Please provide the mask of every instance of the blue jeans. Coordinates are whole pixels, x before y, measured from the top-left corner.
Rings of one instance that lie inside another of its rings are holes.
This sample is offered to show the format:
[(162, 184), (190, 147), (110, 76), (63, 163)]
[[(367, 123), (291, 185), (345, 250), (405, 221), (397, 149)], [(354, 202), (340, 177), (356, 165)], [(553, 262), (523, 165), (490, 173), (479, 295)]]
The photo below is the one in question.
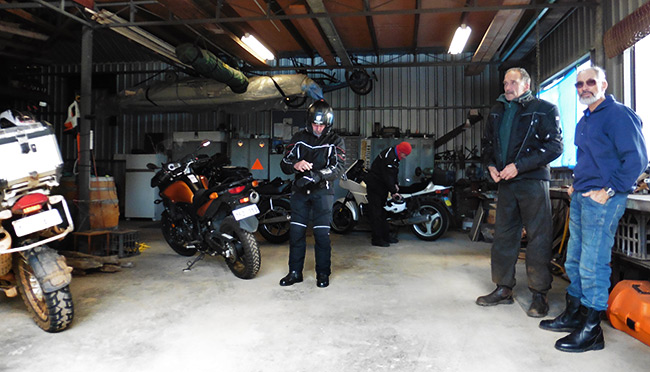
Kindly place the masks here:
[(618, 223), (625, 211), (628, 194), (619, 192), (604, 204), (600, 204), (588, 197), (583, 197), (579, 191), (575, 191), (572, 195), (570, 215), (570, 235), (565, 266), (566, 272), (571, 282), (567, 289), (568, 294), (579, 299), (584, 306), (600, 311), (607, 310), (608, 291), (610, 284), (611, 270), (610, 266), (611, 254)]

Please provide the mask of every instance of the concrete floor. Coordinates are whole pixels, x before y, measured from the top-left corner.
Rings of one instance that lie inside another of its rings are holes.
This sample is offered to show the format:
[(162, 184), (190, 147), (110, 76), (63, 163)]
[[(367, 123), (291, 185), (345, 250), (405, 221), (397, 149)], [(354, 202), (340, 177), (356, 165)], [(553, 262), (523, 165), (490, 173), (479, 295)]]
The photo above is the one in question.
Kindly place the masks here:
[[(141, 239), (151, 246), (140, 255), (129, 259), (135, 266), (115, 274), (97, 273), (74, 278), (71, 286), (75, 307), (75, 319), (70, 329), (58, 334), (44, 333), (32, 322), (20, 298), (0, 298), (0, 371), (188, 371), (268, 372), (279, 371), (500, 371), (647, 371), (650, 364), (650, 347), (604, 323), (606, 348), (602, 351), (573, 354), (558, 352), (553, 347), (555, 340), (563, 335), (538, 329), (539, 319), (528, 318), (524, 312), (530, 297), (526, 288), (523, 263), (519, 262), (516, 304), (485, 308), (474, 305), (475, 298), (492, 290), (489, 271), (489, 244), (469, 241), (466, 233), (451, 232), (438, 241), (431, 243), (420, 241), (404, 228), (399, 235), (400, 243), (388, 248), (370, 247), (368, 233), (358, 232), (343, 236), (333, 234), (333, 271), (330, 288), (316, 288), (312, 250), (308, 251), (304, 282), (287, 288), (279, 287), (278, 281), (287, 271), (288, 245), (270, 245), (259, 237), (262, 254), (262, 267), (256, 279), (244, 281), (232, 275), (221, 258), (207, 258), (189, 273), (182, 273), (187, 258), (176, 255), (164, 242), (155, 222), (129, 221), (126, 227), (139, 227)], [(562, 311), (566, 282), (556, 277), (550, 296), (552, 316)]]

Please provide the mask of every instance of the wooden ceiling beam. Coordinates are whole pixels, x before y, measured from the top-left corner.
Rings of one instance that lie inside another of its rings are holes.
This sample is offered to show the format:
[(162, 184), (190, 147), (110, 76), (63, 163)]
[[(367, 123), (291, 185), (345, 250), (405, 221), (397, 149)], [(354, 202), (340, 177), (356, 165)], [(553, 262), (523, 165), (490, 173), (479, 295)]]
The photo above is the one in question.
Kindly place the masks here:
[[(313, 20), (306, 18), (302, 19), (296, 19), (293, 21), (301, 31), (301, 32), (306, 38), (325, 62), (329, 66), (337, 66), (337, 62), (326, 42), (321, 36), (321, 35)], [(297, 4), (295, 5), (291, 5), (284, 11), (288, 14), (307, 14), (307, 8), (303, 5)]]
[[(489, 62), (494, 57), (501, 46), (504, 45), (524, 12), (524, 9), (514, 9), (510, 10), (499, 10), (496, 14), (489, 26), (471, 60), (473, 62)], [(478, 64), (468, 66), (465, 71), (465, 75), (470, 76), (479, 74), (483, 70), (485, 65)], [(530, 4), (530, 0), (503, 0), (503, 6), (512, 6), (517, 5), (522, 6)]]

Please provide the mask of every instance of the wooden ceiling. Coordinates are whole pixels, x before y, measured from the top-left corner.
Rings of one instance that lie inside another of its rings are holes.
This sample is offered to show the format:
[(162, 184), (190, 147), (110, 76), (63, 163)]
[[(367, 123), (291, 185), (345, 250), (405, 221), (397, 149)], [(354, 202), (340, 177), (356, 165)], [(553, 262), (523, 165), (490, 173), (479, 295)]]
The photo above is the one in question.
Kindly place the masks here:
[[(596, 0), (100, 0), (52, 1), (0, 0), (0, 58), (22, 64), (45, 63), (61, 63), (62, 53), (74, 60), (79, 52), (64, 46), (80, 45), (81, 25), (92, 27), (96, 37), (93, 60), (101, 63), (102, 59), (135, 60), (142, 58), (142, 45), (149, 43), (144, 54), (175, 63), (159, 49), (172, 48), (183, 43), (195, 43), (241, 68), (255, 70), (285, 70), (290, 63), (264, 62), (239, 41), (246, 32), (255, 35), (280, 59), (311, 58), (313, 63), (302, 68), (315, 69), (381, 67), (380, 56), (446, 53), (456, 28), (463, 22), (471, 27), (472, 32), (464, 54), (444, 63), (466, 63), (468, 74), (480, 72), (482, 63), (499, 63), (524, 58), (535, 47), (537, 33), (542, 37), (577, 7), (596, 6)], [(103, 12), (103, 25), (97, 22), (96, 12)], [(137, 34), (150, 41), (144, 43), (131, 34)], [(114, 31), (121, 31), (119, 38)]]

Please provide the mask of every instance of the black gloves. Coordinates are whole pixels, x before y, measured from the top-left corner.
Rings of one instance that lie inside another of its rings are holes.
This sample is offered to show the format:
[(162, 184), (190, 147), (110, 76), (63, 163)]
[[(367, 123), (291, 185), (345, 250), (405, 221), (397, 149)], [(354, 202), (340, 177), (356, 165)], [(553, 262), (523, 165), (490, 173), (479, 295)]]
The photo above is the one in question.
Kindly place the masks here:
[(315, 171), (310, 171), (302, 174), (302, 176), (298, 178), (295, 182), (295, 185), (300, 188), (304, 188), (309, 187), (316, 184), (321, 181), (321, 176), (319, 172)]

